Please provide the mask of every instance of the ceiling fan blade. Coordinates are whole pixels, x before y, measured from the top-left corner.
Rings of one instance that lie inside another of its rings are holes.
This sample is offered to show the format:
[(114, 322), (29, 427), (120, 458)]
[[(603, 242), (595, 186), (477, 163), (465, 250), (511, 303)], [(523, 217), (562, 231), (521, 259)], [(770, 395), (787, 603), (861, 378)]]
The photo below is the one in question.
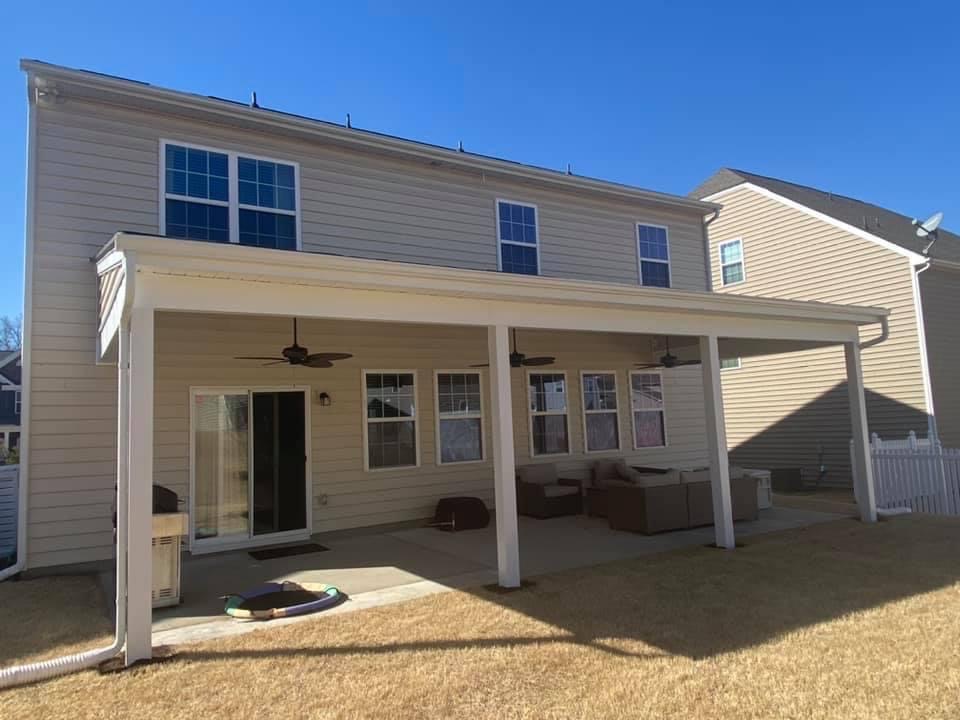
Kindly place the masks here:
[(675, 366), (688, 366), (697, 365), (701, 364), (700, 360), (687, 360), (683, 361), (679, 361), (675, 363)]
[(661, 363), (648, 363), (644, 364), (638, 363), (634, 365), (639, 369), (654, 369), (664, 367)]
[(482, 368), (489, 367), (489, 363), (484, 363), (482, 364), (475, 364), (469, 366), (472, 368)]
[(281, 357), (272, 356), (268, 357), (264, 356), (238, 356), (233, 358), (236, 360), (256, 360), (279, 361), (286, 361), (286, 359)]
[(333, 363), (329, 360), (312, 356), (310, 356), (302, 363), (300, 363), (306, 367), (315, 368), (328, 368), (333, 367)]
[(274, 360), (270, 362), (265, 363), (261, 366), (266, 367), (284, 364), (294, 364), (289, 362), (287, 359), (281, 359), (279, 360)]
[(353, 357), (353, 355), (348, 353), (316, 353), (307, 355), (306, 362), (310, 362), (314, 360), (322, 360), (331, 361), (348, 359)]
[(556, 358), (545, 356), (536, 356), (534, 357), (527, 357), (522, 361), (522, 365), (527, 366), (545, 366), (554, 364)]

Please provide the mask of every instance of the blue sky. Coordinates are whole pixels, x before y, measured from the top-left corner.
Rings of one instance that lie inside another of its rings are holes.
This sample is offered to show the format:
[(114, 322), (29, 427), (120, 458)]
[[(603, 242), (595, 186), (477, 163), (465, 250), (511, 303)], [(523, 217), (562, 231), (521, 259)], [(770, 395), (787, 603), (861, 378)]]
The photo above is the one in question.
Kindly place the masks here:
[(960, 55), (956, 50), (960, 8), (956, 3), (904, 3), (804, 2), (788, 12), (786, 3), (529, 3), (321, 3), (169, 2), (162, 4), (54, 2), (7, 4), (0, 33), (0, 160), (7, 169), (0, 193), (0, 315), (17, 313), (21, 305), (26, 99), (18, 58), (27, 57), (124, 76), (174, 88), (246, 101), (255, 89), (263, 106), (341, 122), (350, 111), (354, 125), (452, 147), (462, 140), (466, 149), (559, 169), (571, 162), (574, 172), (674, 193), (685, 193), (720, 166), (729, 166), (822, 187), (918, 216), (944, 210), (946, 227), (960, 228)]

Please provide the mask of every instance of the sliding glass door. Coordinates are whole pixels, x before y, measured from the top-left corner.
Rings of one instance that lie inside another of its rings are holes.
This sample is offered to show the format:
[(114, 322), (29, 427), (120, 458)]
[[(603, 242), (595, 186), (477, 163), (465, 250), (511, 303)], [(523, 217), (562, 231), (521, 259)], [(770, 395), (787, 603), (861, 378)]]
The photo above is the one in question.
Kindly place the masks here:
[(192, 536), (195, 546), (241, 545), (253, 540), (306, 532), (308, 525), (306, 418), (305, 413), (307, 393), (303, 390), (281, 391), (234, 389), (224, 391), (193, 391), (192, 396)]

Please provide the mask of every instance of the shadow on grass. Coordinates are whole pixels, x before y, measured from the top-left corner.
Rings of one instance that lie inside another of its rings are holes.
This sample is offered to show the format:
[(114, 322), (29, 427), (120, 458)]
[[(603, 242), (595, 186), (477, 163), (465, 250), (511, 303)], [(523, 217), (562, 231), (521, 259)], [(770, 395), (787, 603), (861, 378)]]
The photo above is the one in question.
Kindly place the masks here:
[(914, 516), (874, 525), (844, 520), (752, 539), (747, 546), (729, 553), (698, 547), (538, 577), (534, 585), (507, 595), (482, 589), (470, 591), (473, 596), (565, 631), (559, 635), (438, 640), (427, 641), (226, 651), (180, 649), (179, 656), (190, 661), (287, 656), (328, 657), (482, 648), (506, 648), (548, 644), (572, 644), (628, 658), (651, 659), (673, 654), (700, 660), (770, 642), (789, 633), (960, 582), (960, 566), (955, 551), (960, 539), (960, 519)]

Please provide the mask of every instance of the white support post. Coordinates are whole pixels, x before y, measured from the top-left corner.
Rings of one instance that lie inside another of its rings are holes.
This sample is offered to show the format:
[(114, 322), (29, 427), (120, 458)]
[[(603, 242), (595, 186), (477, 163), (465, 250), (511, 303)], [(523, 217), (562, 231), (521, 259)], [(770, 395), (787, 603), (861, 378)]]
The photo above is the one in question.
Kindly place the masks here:
[(853, 443), (853, 468), (856, 496), (862, 521), (867, 522), (877, 522), (877, 514), (872, 462), (868, 433), (868, 426), (862, 372), (860, 349), (858, 342), (846, 342), (844, 346), (846, 362), (848, 391)]
[(154, 434), (154, 313), (152, 308), (134, 307), (131, 311), (129, 389), (129, 456), (128, 467), (129, 481), (127, 559), (127, 633), (125, 653), (126, 665), (152, 657), (152, 501)]
[(508, 328), (504, 326), (488, 326), (488, 350), (490, 370), (490, 387), (495, 491), (498, 571), (499, 584), (506, 588), (520, 587), (519, 548), (519, 536), (518, 532), (512, 399)]
[(700, 336), (699, 342), (703, 387), (713, 504), (716, 545), (721, 548), (734, 549), (735, 543), (726, 434), (721, 384), (720, 363), (717, 336)]

